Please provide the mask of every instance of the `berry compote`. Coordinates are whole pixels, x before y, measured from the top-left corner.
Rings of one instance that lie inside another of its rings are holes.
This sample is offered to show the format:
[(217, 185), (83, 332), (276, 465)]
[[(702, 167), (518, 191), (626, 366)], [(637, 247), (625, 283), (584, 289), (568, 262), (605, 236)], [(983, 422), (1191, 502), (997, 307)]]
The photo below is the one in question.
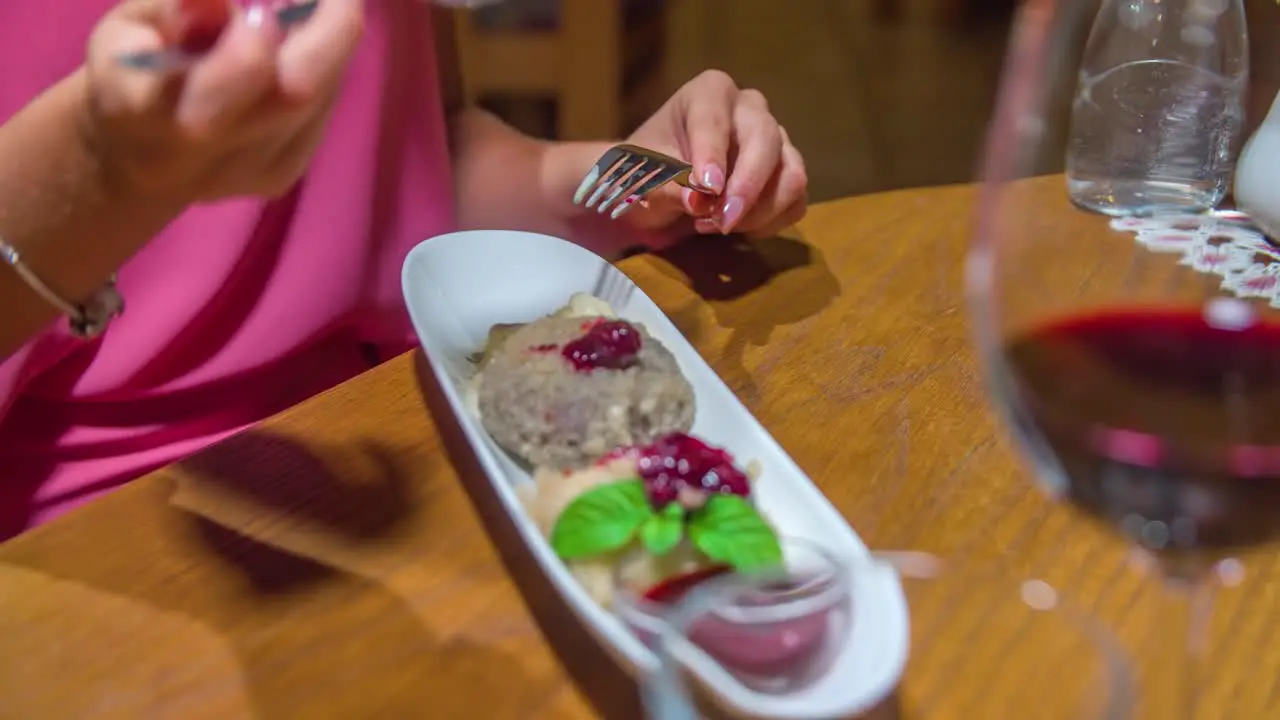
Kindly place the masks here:
[(563, 346), (562, 355), (578, 372), (590, 372), (597, 369), (608, 369), (619, 370), (631, 367), (637, 363), (642, 343), (639, 331), (631, 324), (623, 320), (612, 320), (599, 319), (583, 323), (584, 334)]
[(635, 458), (638, 473), (644, 483), (650, 502), (655, 509), (660, 510), (670, 503), (693, 494), (711, 494), (720, 493), (748, 497), (751, 489), (747, 475), (736, 467), (732, 456), (725, 450), (713, 447), (685, 433), (676, 432), (665, 435), (651, 444), (618, 450), (605, 457), (602, 462), (625, 456)]

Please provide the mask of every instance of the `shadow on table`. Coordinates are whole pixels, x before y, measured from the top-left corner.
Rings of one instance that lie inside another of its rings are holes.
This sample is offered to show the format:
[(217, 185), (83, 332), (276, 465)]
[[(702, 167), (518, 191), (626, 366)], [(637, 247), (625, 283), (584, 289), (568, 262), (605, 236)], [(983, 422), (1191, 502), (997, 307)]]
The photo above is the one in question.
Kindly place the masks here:
[(208, 485), (217, 493), (231, 493), (237, 502), (247, 502), (260, 508), (263, 514), (285, 514), (357, 541), (375, 540), (390, 533), (414, 510), (407, 479), (409, 475), (393, 449), (368, 441), (354, 447), (318, 448), (323, 455), (289, 438), (255, 428), (232, 437), (178, 464), (185, 480)]
[[(235, 648), (253, 707), (261, 717), (366, 717), (386, 711), (387, 716), (410, 717), (429, 709), (434, 717), (464, 717), (475, 712), (477, 717), (510, 716), (514, 707), (532, 707), (542, 700), (544, 685), (521, 679), (524, 671), (516, 659), (478, 642), (435, 635), (402, 597), (374, 582), (264, 544), (200, 518), (193, 518), (196, 533), (252, 591), (249, 601), (262, 608), (240, 613), (236, 621), (219, 624), (218, 633)], [(254, 598), (304, 594), (324, 584), (323, 594), (305, 602), (281, 603), (275, 612)], [(477, 692), (479, 688), (500, 686), (508, 689), (495, 695)], [(457, 688), (459, 692), (439, 693), (441, 688)], [(531, 697), (515, 698), (522, 690)]]
[[(371, 476), (380, 461), (388, 468), (376, 486), (354, 488), (319, 459), (284, 438), (250, 432), (162, 477), (175, 479), (201, 473), (276, 509), (253, 517), (254, 527), (231, 527), (180, 507), (153, 507), (137, 525), (119, 527), (111, 537), (67, 535), (60, 552), (12, 558), (8, 562), (60, 581), (41, 597), (42, 615), (51, 619), (48, 633), (67, 632), (80, 641), (26, 639), (48, 649), (23, 661), (40, 665), (38, 676), (63, 677), (76, 655), (135, 634), (129, 630), (154, 621), (148, 610), (186, 618), (208, 631), (214, 645), (193, 644), (191, 635), (161, 637), (157, 642), (170, 644), (134, 660), (144, 663), (156, 657), (156, 667), (135, 669), (156, 682), (122, 694), (107, 681), (68, 687), (62, 708), (45, 708), (55, 716), (69, 716), (73, 708), (112, 703), (121, 716), (142, 717), (170, 705), (177, 716), (198, 706), (201, 716), (239, 716), (236, 708), (253, 707), (253, 717), (514, 717), (545, 702), (559, 684), (545, 677), (528, 677), (529, 671), (502, 643), (435, 631), (429, 603), (419, 603), (375, 576), (342, 569), (245, 534), (281, 535), (281, 516), (301, 513), (347, 537), (366, 541), (390, 531), (406, 513), (405, 489), (389, 458), (374, 450), (367, 466)], [(79, 587), (96, 590), (136, 604), (140, 612), (103, 618), (84, 606)], [(159, 658), (212, 669), (208, 674), (189, 673), (179, 686), (164, 684), (168, 673)], [(228, 653), (234, 665), (228, 669), (201, 655), (212, 650)], [(10, 699), (22, 698), (22, 688), (7, 688)], [(161, 567), (142, 573), (131, 569), (149, 565)], [(477, 691), (485, 687), (504, 688), (496, 694)]]
[[(718, 325), (730, 332), (717, 367), (724, 380), (745, 399), (758, 400), (759, 390), (745, 364), (746, 352), (752, 347), (765, 346), (776, 328), (801, 322), (819, 313), (841, 293), (840, 284), (818, 249), (800, 239), (786, 236), (758, 239), (733, 236), (727, 238), (699, 236), (654, 253), (689, 282), (692, 290), (710, 306)], [(698, 338), (698, 317), (699, 303), (672, 311), (672, 319), (687, 337)]]
[[(395, 449), (373, 442), (339, 446), (303, 445), (287, 437), (254, 428), (181, 463), (177, 471), (186, 494), (203, 485), (200, 501), (187, 508), (195, 537), (257, 598), (316, 593), (308, 602), (282, 603), (279, 617), (252, 611), (223, 635), (244, 642), (239, 648), (255, 705), (262, 717), (358, 717), (385, 712), (387, 716), (510, 716), (514, 708), (536, 707), (547, 686), (521, 677), (525, 671), (515, 659), (468, 637), (438, 637), (424, 621), (425, 607), (413, 608), (395, 591), (378, 583), (375, 568), (359, 575), (328, 564), (324, 551), (307, 541), (307, 530), (317, 530), (331, 542), (356, 546), (383, 543), (420, 512), (408, 482), (410, 474)], [(306, 525), (298, 533), (282, 528), (251, 538), (225, 526), (287, 522)], [(487, 695), (474, 690), (494, 686), (510, 688), (507, 692)], [(457, 693), (439, 693), (440, 688), (459, 688)], [(221, 502), (242, 506), (230, 511)]]
[(904, 711), (903, 703), (900, 690), (896, 690), (884, 700), (871, 710), (863, 715), (859, 720), (912, 720), (912, 716)]
[[(686, 678), (684, 684), (685, 690), (690, 693), (689, 699), (699, 717), (709, 720), (731, 720), (742, 717), (733, 711), (726, 711), (706, 693), (697, 681)], [(900, 689), (896, 689), (885, 698), (869, 710), (848, 720), (914, 720), (915, 716), (905, 712)], [(662, 720), (657, 717), (650, 720)]]
[(240, 534), (213, 521), (197, 515), (190, 516), (195, 534), (206, 548), (213, 552), (226, 567), (235, 571), (237, 575), (251, 587), (254, 593), (265, 596), (304, 591), (325, 583), (338, 581), (342, 574), (340, 570), (307, 557), (290, 553)]

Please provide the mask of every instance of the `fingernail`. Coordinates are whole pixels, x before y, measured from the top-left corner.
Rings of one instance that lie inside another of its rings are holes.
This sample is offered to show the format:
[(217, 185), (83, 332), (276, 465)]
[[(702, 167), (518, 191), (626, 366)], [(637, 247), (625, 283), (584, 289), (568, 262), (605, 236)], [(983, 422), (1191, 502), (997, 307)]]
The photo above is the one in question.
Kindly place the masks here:
[(281, 33), (277, 19), (278, 3), (273, 5), (273, 0), (250, 0), (244, 6), (243, 21), (247, 27), (257, 32), (272, 35), (277, 35)]
[(719, 223), (718, 223), (720, 231), (725, 234), (730, 233), (741, 218), (745, 205), (743, 200), (739, 197), (735, 196), (731, 196), (725, 202), (721, 209)]
[(718, 193), (723, 191), (726, 179), (724, 171), (715, 163), (710, 163), (704, 169), (699, 183), (706, 189)]
[(702, 234), (715, 234), (720, 233), (719, 227), (715, 221), (709, 218), (697, 218), (694, 223), (694, 228), (697, 233)]
[(244, 21), (246, 26), (255, 30), (260, 30), (264, 28), (269, 17), (268, 11), (265, 5), (260, 3), (255, 3), (245, 8)]

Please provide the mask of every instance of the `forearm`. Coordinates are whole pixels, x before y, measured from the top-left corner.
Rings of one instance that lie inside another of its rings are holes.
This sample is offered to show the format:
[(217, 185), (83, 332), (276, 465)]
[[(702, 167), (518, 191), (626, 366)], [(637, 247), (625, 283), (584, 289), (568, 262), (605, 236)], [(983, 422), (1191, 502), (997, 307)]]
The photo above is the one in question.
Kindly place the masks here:
[[(0, 127), (0, 236), (20, 252), (24, 262), (57, 294), (73, 302), (86, 298), (183, 208), (180, 202), (134, 196), (112, 180), (92, 148), (86, 112), (84, 73), (80, 70), (54, 86)], [(56, 317), (58, 311), (38, 296), (10, 268), (0, 266), (0, 361), (8, 356)]]
[(612, 143), (606, 142), (546, 142), (527, 137), (483, 110), (468, 108), (457, 112), (451, 123), (452, 148), (459, 225), (464, 229), (510, 229), (537, 232), (570, 239), (606, 256), (612, 256), (635, 245), (649, 245), (654, 239), (624, 223), (614, 222), (573, 204), (573, 193), (588, 169)]

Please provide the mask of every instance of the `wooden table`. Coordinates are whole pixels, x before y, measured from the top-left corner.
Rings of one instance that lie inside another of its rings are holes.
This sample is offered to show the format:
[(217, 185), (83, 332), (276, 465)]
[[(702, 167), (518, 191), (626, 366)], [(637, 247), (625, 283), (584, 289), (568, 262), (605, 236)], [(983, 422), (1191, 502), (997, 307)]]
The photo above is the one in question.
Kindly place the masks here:
[[(0, 718), (577, 718), (593, 716), (542, 641), (476, 521), (420, 401), (408, 355), (346, 383), (180, 465), (161, 470), (69, 516), (0, 546)], [(1137, 645), (1170, 633), (1161, 593), (1128, 565), (1123, 545), (1067, 510), (1046, 502), (1023, 474), (988, 408), (971, 351), (960, 276), (976, 190), (953, 186), (844, 200), (816, 206), (793, 239), (757, 244), (752, 251), (712, 242), (687, 245), (660, 258), (633, 258), (622, 265), (657, 302), (872, 545), (999, 560), (1014, 572), (1038, 574), (1066, 589)], [(1214, 645), (1206, 698), (1225, 718), (1279, 717), (1271, 686), (1280, 657), (1273, 584), (1256, 582), (1219, 596)], [(1031, 186), (1054, 233), (1105, 232), (1102, 220), (1069, 209), (1058, 177)], [(936, 680), (943, 689), (981, 682), (987, 668), (967, 666)], [(901, 716), (914, 718), (911, 681), (902, 692)]]

